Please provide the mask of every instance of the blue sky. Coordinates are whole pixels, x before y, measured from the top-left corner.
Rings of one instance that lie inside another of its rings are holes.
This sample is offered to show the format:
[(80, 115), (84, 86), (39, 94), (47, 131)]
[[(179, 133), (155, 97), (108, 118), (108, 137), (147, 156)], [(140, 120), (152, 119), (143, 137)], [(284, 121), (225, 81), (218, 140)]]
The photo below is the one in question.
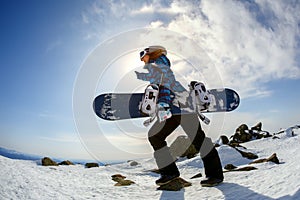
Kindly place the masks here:
[[(151, 149), (144, 136), (138, 144), (131, 140), (135, 135), (122, 134), (122, 130), (134, 125), (139, 126), (140, 121), (112, 124), (96, 119), (101, 130), (111, 143), (105, 147), (98, 139), (93, 145), (85, 143), (77, 128), (73, 113), (73, 93), (76, 82), (83, 65), (92, 53), (110, 38), (116, 39), (128, 31), (146, 28), (173, 31), (194, 41), (201, 47), (214, 65), (214, 70), (201, 71), (206, 78), (208, 85), (214, 87), (230, 87), (238, 91), (242, 98), (241, 105), (237, 111), (223, 115), (210, 115), (214, 120), (213, 127), (203, 127), (210, 136), (215, 139), (221, 134), (231, 135), (239, 124), (246, 123), (250, 126), (262, 120), (265, 129), (274, 132), (292, 125), (299, 124), (299, 105), (300, 67), (299, 54), (300, 16), (299, 12), (300, 4), (296, 1), (217, 1), (165, 1), (161, 0), (147, 1), (83, 1), (79, 0), (47, 1), (1, 1), (0, 11), (1, 38), (1, 72), (0, 87), (1, 91), (0, 118), (0, 146), (39, 155), (68, 158), (85, 158), (98, 157), (95, 152), (102, 152), (98, 159), (111, 160), (142, 156), (134, 154), (136, 149), (151, 153)], [(123, 66), (128, 78), (136, 67), (142, 65), (134, 54), (141, 46), (131, 47), (133, 42), (129, 40), (127, 50), (131, 52), (122, 57), (114, 51), (109, 51), (107, 56), (116, 59), (116, 64), (111, 66), (113, 72), (117, 73), (119, 64)], [(174, 71), (187, 78), (190, 78), (191, 71), (185, 65), (181, 71), (178, 63)], [(101, 84), (97, 86), (99, 91), (108, 91), (112, 88)], [(168, 46), (174, 52), (171, 56), (173, 62), (177, 61), (175, 46)], [(115, 146), (128, 154), (114, 153), (110, 146)], [(147, 129), (140, 128), (136, 135), (146, 135)], [(214, 80), (216, 70), (222, 83)], [(155, 41), (164, 43), (158, 36)], [(133, 80), (128, 89), (135, 84)], [(153, 45), (149, 40), (145, 44)], [(119, 79), (117, 75), (113, 79)]]

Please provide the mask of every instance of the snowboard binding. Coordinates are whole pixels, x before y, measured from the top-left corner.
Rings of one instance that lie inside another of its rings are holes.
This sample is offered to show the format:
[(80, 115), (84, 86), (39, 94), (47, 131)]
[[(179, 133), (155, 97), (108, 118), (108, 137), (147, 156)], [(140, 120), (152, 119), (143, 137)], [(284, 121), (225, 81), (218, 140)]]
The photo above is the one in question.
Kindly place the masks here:
[(154, 84), (151, 84), (147, 86), (145, 90), (144, 95), (140, 104), (139, 107), (140, 110), (143, 114), (151, 116), (152, 115), (156, 113), (156, 106), (158, 98), (159, 92), (159, 88), (158, 86)]
[(192, 102), (194, 110), (198, 115), (199, 117), (204, 123), (208, 125), (210, 122), (209, 118), (208, 118), (200, 112), (208, 108), (212, 101), (212, 99), (209, 92), (206, 88), (204, 84), (202, 82), (192, 81), (191, 81), (189, 85), (190, 91), (190, 95), (192, 99)]
[(139, 105), (139, 109), (141, 113), (145, 115), (150, 116), (150, 118), (143, 122), (144, 126), (148, 126), (153, 122), (156, 117), (157, 109), (157, 104), (159, 92), (159, 88), (158, 86), (154, 84), (151, 84), (146, 87), (142, 100)]
[(202, 82), (192, 81), (191, 82), (189, 86), (193, 102), (195, 106), (199, 105), (201, 108), (199, 109), (203, 110), (207, 109), (210, 104), (212, 101), (211, 97), (208, 91), (205, 86)]

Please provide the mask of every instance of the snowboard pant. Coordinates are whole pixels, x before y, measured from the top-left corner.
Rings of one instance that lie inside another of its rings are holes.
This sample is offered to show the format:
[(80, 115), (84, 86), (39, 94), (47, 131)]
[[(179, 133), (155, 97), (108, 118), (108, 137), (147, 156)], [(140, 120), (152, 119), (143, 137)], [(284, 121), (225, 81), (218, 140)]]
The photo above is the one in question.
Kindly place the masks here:
[[(201, 127), (197, 114), (191, 114), (189, 115), (173, 115), (172, 117), (161, 123), (157, 120), (150, 129), (148, 135), (148, 139), (154, 150), (154, 157), (161, 174), (162, 175), (179, 175), (179, 171), (175, 163), (175, 158), (173, 158), (167, 146), (166, 139), (180, 124), (181, 126), (189, 138), (191, 142), (200, 153), (203, 163), (205, 171), (206, 178), (213, 178), (224, 179), (223, 174), (222, 167), (218, 153), (213, 144), (210, 138), (206, 137), (204, 132)], [(187, 148), (183, 146), (182, 153), (184, 153)]]

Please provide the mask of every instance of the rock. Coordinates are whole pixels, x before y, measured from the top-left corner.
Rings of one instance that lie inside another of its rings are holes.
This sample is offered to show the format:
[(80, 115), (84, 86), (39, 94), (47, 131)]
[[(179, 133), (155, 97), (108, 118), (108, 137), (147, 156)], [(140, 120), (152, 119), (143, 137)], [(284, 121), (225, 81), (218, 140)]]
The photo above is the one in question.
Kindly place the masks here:
[(139, 163), (135, 161), (129, 161), (130, 163), (129, 162), (130, 166), (137, 166)]
[(247, 166), (245, 167), (234, 169), (234, 171), (246, 171), (257, 170), (257, 168), (251, 166)]
[(185, 187), (188, 187), (192, 185), (191, 183), (179, 177), (180, 178), (177, 178), (173, 180), (166, 184), (162, 185), (158, 188), (156, 189), (160, 190), (173, 191), (178, 191)]
[(271, 137), (271, 134), (267, 131), (263, 131), (251, 130), (252, 135), (252, 139), (259, 139), (264, 138)]
[(193, 179), (202, 177), (202, 173), (199, 173), (190, 178), (191, 179)]
[(242, 156), (247, 158), (250, 159), (255, 159), (259, 157), (255, 154), (250, 152), (244, 152), (236, 148), (235, 149), (240, 153), (241, 153)]
[(128, 186), (132, 184), (134, 184), (136, 183), (130, 180), (121, 180), (114, 185), (115, 186)]
[(274, 162), (276, 164), (280, 164), (279, 160), (275, 152), (274, 154), (272, 154), (268, 159), (267, 157), (267, 162)]
[(175, 140), (170, 146), (170, 152), (173, 157), (173, 158), (182, 157), (192, 158), (196, 156), (199, 153), (191, 142), (189, 138), (185, 136), (178, 136)]
[(258, 169), (252, 166), (245, 166), (247, 167), (243, 167), (230, 170), (226, 171), (224, 171), (224, 173), (228, 172), (239, 171), (247, 171), (256, 170)]
[(99, 164), (97, 163), (86, 163), (85, 166), (87, 168), (99, 167)]
[(216, 148), (222, 146), (218, 143), (214, 143), (216, 144), (214, 145)]
[(239, 142), (237, 143), (247, 142), (251, 140), (252, 136), (249, 132), (248, 126), (245, 124), (240, 125), (236, 130), (235, 133), (232, 137), (233, 138), (233, 142)]
[(260, 163), (267, 162), (267, 159), (259, 159), (257, 160), (256, 160), (252, 162), (248, 163), (251, 164), (256, 164)]
[(116, 174), (111, 176), (113, 181), (118, 182), (113, 186), (128, 186), (132, 184), (135, 184), (135, 182), (130, 180), (126, 180), (125, 181), (126, 177), (120, 174)]
[(247, 131), (245, 130), (249, 130), (248, 126), (245, 124), (241, 124), (236, 130), (236, 132), (242, 132), (240, 133)]
[(248, 164), (254, 164), (266, 162), (273, 162), (277, 164), (280, 164), (279, 160), (275, 152), (274, 154), (272, 154), (269, 158), (261, 159), (256, 160)]
[(233, 170), (237, 168), (237, 167), (232, 164), (227, 164), (224, 168), (224, 169), (229, 170)]
[(246, 149), (246, 148), (242, 146), (238, 143), (230, 143), (229, 146), (233, 148), (239, 152), (243, 157), (250, 159), (255, 159), (259, 157), (255, 154), (250, 152), (245, 152), (237, 148), (238, 147), (240, 147)]
[(42, 166), (58, 166), (58, 164), (54, 161), (48, 157), (44, 157), (42, 160)]
[(113, 181), (118, 182), (121, 180), (127, 179), (126, 178), (126, 177), (120, 174), (116, 174), (111, 176)]
[(238, 143), (234, 142), (230, 142), (228, 145), (234, 148), (239, 147), (244, 148), (242, 149), (247, 149), (247, 148), (243, 146)]
[(223, 135), (221, 135), (220, 138), (222, 142), (222, 144), (228, 144), (229, 142), (229, 140), (227, 136)]
[(260, 121), (259, 123), (252, 127), (251, 128), (252, 132), (254, 130), (258, 131), (262, 131), (262, 124)]
[(216, 141), (215, 146), (216, 147), (218, 147), (222, 145), (229, 144), (229, 140), (227, 136), (223, 135), (221, 135), (219, 139)]
[(251, 140), (264, 138), (271, 137), (271, 134), (267, 131), (263, 131), (262, 128), (262, 123), (260, 122), (254, 126), (249, 130), (248, 126), (245, 124), (240, 125), (236, 130), (234, 135), (231, 136), (232, 140), (231, 143), (240, 143), (247, 142)]
[(59, 165), (74, 165), (71, 161), (67, 160), (65, 161), (63, 161), (58, 164)]

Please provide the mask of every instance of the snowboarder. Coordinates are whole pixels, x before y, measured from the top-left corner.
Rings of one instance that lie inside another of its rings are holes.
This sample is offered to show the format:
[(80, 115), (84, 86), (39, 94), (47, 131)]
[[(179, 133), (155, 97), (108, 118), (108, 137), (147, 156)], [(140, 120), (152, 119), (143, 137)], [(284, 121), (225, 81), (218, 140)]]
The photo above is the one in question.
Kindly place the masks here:
[(197, 114), (179, 115), (172, 115), (172, 104), (177, 97), (189, 92), (176, 80), (171, 68), (171, 64), (167, 56), (167, 52), (165, 48), (161, 46), (151, 46), (140, 52), (140, 59), (145, 63), (144, 68), (148, 70), (148, 73), (144, 73), (136, 72), (137, 78), (144, 81), (148, 81), (152, 84), (159, 86), (159, 93), (157, 101), (157, 108), (156, 108), (158, 120), (153, 124), (148, 133), (148, 139), (154, 150), (154, 157), (160, 172), (161, 176), (156, 182), (157, 185), (162, 185), (167, 183), (180, 176), (180, 174), (174, 159), (171, 155), (165, 139), (179, 126), (181, 126), (190, 139), (197, 150), (200, 151), (200, 155), (204, 164), (206, 179), (201, 181), (201, 186), (214, 186), (222, 182), (224, 178), (221, 164), (219, 156), (210, 138), (207, 138), (202, 128)]

